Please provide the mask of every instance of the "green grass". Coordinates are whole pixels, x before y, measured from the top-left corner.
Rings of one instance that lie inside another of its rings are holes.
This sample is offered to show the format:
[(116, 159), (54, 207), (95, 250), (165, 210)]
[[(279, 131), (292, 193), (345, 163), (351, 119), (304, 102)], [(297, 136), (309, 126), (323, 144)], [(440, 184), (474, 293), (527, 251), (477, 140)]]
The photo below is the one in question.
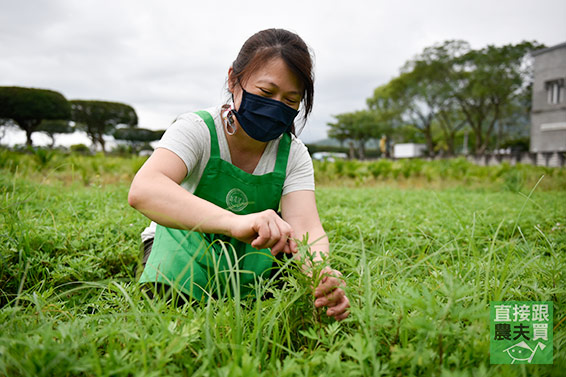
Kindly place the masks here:
[[(566, 364), (566, 275), (566, 189), (560, 187), (563, 172), (551, 170), (506, 170), (505, 174), (522, 176), (520, 182), (502, 175), (484, 182), (472, 174), (458, 186), (454, 180), (445, 185), (416, 173), (383, 182), (363, 181), (363, 176), (342, 177), (340, 185), (334, 183), (317, 188), (318, 209), (333, 246), (330, 263), (344, 273), (353, 312), (348, 320), (337, 324), (313, 307), (307, 278), (292, 269), (281, 290), (268, 281), (257, 286), (258, 294), (271, 290), (273, 298), (262, 302), (237, 297), (177, 308), (162, 300), (150, 300), (140, 290), (132, 275), (139, 255), (139, 234), (149, 221), (128, 206), (126, 198), (131, 176), (144, 160), (77, 156), (52, 156), (14, 155), (0, 154), (0, 375), (15, 376), (57, 375), (118, 376), (140, 375), (265, 376), (353, 375), (534, 376), (562, 375)], [(554, 365), (489, 365), (489, 304), (491, 300), (546, 300), (554, 302)], [(439, 169), (424, 162), (419, 171)], [(546, 175), (531, 194), (531, 190), (541, 175)], [(541, 173), (534, 182), (529, 174)], [(495, 167), (486, 176), (496, 176)], [(329, 165), (326, 171), (339, 169)]]

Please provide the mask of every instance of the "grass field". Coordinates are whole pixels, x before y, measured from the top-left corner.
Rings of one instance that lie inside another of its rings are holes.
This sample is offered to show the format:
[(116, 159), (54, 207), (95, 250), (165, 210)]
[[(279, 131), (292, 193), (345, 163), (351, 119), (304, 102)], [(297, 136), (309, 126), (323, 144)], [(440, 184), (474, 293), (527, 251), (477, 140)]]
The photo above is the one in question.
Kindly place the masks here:
[[(308, 279), (291, 267), (281, 290), (269, 281), (257, 285), (258, 294), (270, 291), (274, 297), (265, 301), (240, 298), (212, 300), (205, 304), (176, 308), (161, 300), (149, 300), (140, 290), (131, 273), (139, 260), (139, 234), (149, 221), (127, 205), (127, 191), (135, 170), (143, 163), (143, 159), (49, 154), (19, 155), (0, 150), (0, 376), (157, 376), (161, 375), (244, 376), (357, 376), (397, 376), (420, 375), (465, 376), (562, 376), (566, 367), (566, 193), (564, 170), (510, 166), (477, 169), (460, 161), (443, 165), (421, 162), (382, 164), (317, 164), (317, 199), (321, 218), (333, 245), (329, 263), (344, 273), (352, 308), (349, 320), (334, 324), (320, 310), (313, 310)], [(493, 300), (552, 301), (554, 305), (554, 365), (489, 365), (489, 302)]]

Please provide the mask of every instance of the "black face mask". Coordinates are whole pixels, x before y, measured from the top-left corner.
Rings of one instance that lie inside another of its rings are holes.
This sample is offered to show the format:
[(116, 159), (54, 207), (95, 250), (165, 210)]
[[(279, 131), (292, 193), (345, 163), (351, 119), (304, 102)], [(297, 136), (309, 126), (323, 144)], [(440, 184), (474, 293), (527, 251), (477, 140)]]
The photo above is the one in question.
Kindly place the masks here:
[(242, 100), (239, 109), (233, 111), (239, 123), (247, 134), (254, 139), (259, 141), (266, 142), (277, 138), (285, 132), (289, 132), (298, 113), (298, 111), (286, 105), (282, 102), (250, 93), (243, 90)]

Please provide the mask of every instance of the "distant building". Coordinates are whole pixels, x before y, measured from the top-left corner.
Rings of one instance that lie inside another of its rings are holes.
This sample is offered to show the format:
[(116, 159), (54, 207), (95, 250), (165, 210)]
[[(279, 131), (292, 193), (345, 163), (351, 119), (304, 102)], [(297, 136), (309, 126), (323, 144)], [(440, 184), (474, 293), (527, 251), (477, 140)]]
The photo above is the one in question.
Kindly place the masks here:
[(566, 42), (534, 52), (534, 74), (531, 122), (531, 133), (530, 150), (536, 157), (536, 165), (555, 166), (564, 166), (566, 153), (566, 90), (565, 86), (566, 76)]
[(333, 162), (339, 159), (343, 160), (348, 158), (348, 156), (346, 153), (334, 152), (316, 152), (312, 154), (312, 158), (319, 161), (326, 161)]
[(395, 144), (393, 148), (393, 158), (412, 158), (419, 157), (423, 156), (426, 150), (426, 145), (422, 144), (408, 143), (403, 144)]

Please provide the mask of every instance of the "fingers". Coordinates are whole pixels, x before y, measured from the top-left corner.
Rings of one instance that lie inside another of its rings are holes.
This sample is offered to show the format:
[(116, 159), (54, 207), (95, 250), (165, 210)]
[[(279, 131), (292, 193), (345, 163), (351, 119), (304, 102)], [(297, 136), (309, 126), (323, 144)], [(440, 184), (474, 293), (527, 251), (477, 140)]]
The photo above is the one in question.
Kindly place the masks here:
[(342, 299), (336, 306), (330, 307), (329, 308), (326, 313), (329, 316), (333, 316), (335, 319), (340, 320), (345, 319), (349, 314), (350, 313), (346, 310), (350, 307), (348, 298), (344, 295)]
[(287, 253), (292, 253), (294, 254), (298, 252), (298, 247), (296, 242), (295, 241), (295, 236), (293, 231), (291, 228), (291, 234), (287, 241), (288, 246), (287, 247), (289, 251), (284, 251)]
[(272, 255), (276, 256), (279, 252), (283, 252), (287, 254), (296, 253), (298, 252), (298, 248), (296, 243), (294, 239), (294, 233), (290, 226), (282, 220), (280, 224), (279, 223), (281, 236), (279, 240), (275, 245), (271, 247), (271, 251)]
[(314, 293), (315, 299), (315, 307), (319, 308), (324, 306), (328, 307), (326, 314), (335, 318), (336, 320), (341, 321), (349, 316), (348, 308), (350, 307), (349, 301), (341, 287), (345, 286), (345, 282), (335, 275), (341, 275), (338, 271), (328, 268), (323, 271), (324, 275)]
[(284, 236), (285, 237), (280, 237), (279, 241), (273, 246), (271, 248), (271, 254), (275, 256), (276, 255), (280, 252), (282, 251), (288, 253), (288, 249), (289, 249), (287, 241), (288, 241), (286, 237)]
[(271, 210), (267, 210), (260, 213), (256, 214), (256, 217), (254, 227), (256, 230), (258, 236), (251, 244), (254, 248), (259, 249), (268, 248), (272, 246), (278, 241), (281, 235), (277, 226), (275, 222), (275, 218), (272, 216), (277, 216), (275, 212)]
[(280, 233), (280, 239), (278, 243), (272, 249), (272, 254), (275, 255), (281, 251), (282, 251), (288, 254), (291, 253), (296, 253), (298, 250), (297, 244), (294, 240), (294, 232), (291, 226), (281, 218), (277, 214), (276, 220), (277, 226)]
[(276, 220), (272, 219), (268, 220), (268, 224), (270, 235), (269, 240), (265, 243), (265, 248), (271, 248), (282, 240), (283, 240), (282, 235)]
[(271, 254), (276, 255), (282, 251), (286, 253), (296, 253), (298, 250), (297, 246), (294, 240), (294, 233), (290, 225), (282, 219), (272, 210), (267, 210), (260, 213), (256, 214), (256, 219), (254, 226), (257, 236), (251, 243), (252, 247), (258, 249), (271, 248)]
[(337, 315), (334, 315), (335, 320), (340, 321), (344, 320), (345, 319), (349, 316), (350, 312), (348, 311), (346, 311), (341, 314)]
[(323, 296), (316, 297), (315, 304), (316, 307), (329, 306), (333, 306), (340, 302), (345, 295), (343, 290), (335, 288), (333, 291)]
[[(318, 298), (326, 296), (332, 292), (338, 287), (345, 286), (345, 282), (340, 278), (334, 276), (330, 276), (327, 271), (322, 278), (319, 284), (316, 288), (314, 292), (314, 297)], [(330, 273), (338, 275), (338, 271), (333, 271)]]
[(347, 310), (350, 307), (349, 300), (342, 289), (337, 288), (328, 296), (316, 299), (315, 304), (317, 308), (326, 306), (328, 309), (326, 312), (327, 315), (333, 317), (337, 320), (342, 320), (348, 317), (349, 313)]
[(261, 222), (254, 224), (254, 228), (258, 236), (252, 241), (251, 246), (257, 249), (264, 248), (271, 236), (269, 224), (266, 222)]

